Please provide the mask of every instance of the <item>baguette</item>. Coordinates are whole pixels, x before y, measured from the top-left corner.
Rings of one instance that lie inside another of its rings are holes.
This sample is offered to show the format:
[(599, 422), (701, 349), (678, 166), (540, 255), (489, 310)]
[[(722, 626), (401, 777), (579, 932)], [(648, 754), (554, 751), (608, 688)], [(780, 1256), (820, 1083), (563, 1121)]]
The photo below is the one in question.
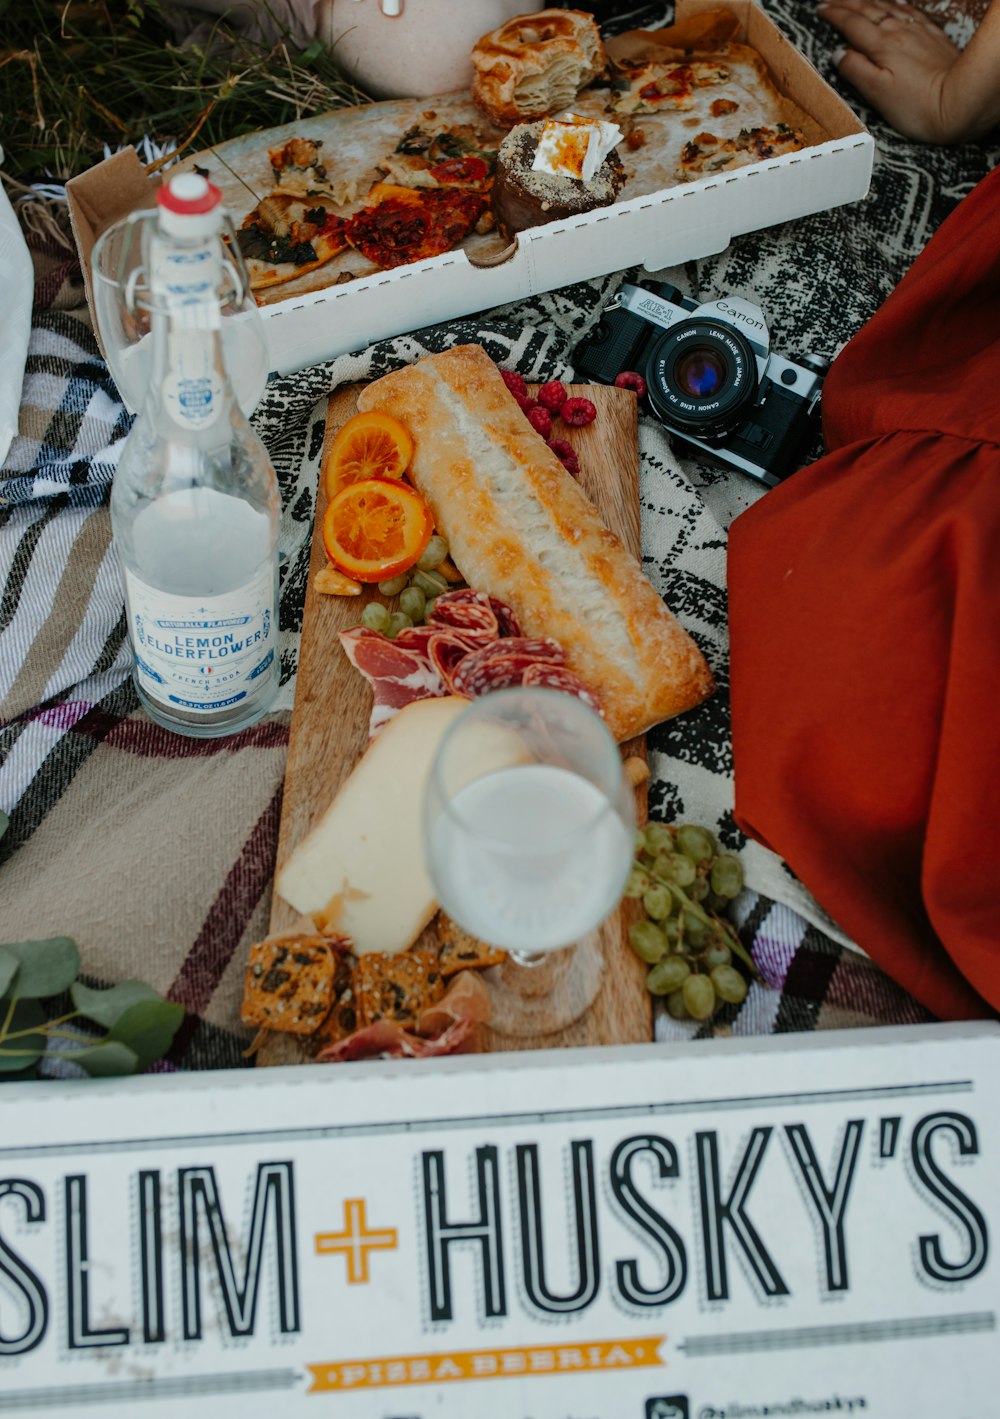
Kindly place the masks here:
[(696, 645), (671, 614), (631, 554), (603, 524), (596, 509), (522, 413), (493, 362), (480, 346), (459, 346), (382, 377), (361, 392), (359, 409), (390, 411), (407, 426), (415, 442), (409, 476), (431, 508), (438, 531), (447, 538), (453, 558), (472, 588), (499, 598), (513, 608), (527, 636), (555, 637), (566, 651), (568, 666), (597, 693), (610, 731), (620, 743), (701, 702), (714, 688), (711, 672)]

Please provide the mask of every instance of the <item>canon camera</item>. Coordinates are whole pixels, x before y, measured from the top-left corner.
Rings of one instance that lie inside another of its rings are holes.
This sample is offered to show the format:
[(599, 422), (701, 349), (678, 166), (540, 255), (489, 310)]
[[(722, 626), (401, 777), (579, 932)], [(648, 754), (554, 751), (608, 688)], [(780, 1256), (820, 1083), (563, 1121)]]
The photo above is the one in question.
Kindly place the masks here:
[(800, 466), (817, 434), (820, 395), (829, 360), (817, 355), (804, 355), (800, 365), (770, 352), (769, 332), (760, 307), (740, 297), (728, 297), (699, 305), (668, 284), (637, 286), (625, 283), (593, 334), (578, 346), (573, 358), (576, 374), (610, 384), (623, 371), (635, 371), (645, 379), (647, 407), (673, 435), (728, 466), (742, 470), (772, 487)]

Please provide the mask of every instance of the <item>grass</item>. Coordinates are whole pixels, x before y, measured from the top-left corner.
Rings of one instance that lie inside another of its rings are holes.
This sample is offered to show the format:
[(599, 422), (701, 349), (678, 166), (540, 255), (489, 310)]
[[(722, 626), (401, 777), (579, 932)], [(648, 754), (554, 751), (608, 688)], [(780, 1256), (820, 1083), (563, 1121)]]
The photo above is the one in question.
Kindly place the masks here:
[[(286, 38), (272, 44), (251, 41), (218, 19), (203, 44), (179, 44), (164, 19), (158, 0), (0, 0), (0, 123), (7, 174), (19, 182), (66, 181), (102, 159), (106, 143), (113, 150), (148, 135), (157, 144), (184, 152), (365, 100), (363, 95), (349, 84), (319, 40), (299, 50)], [(192, 12), (192, 26), (206, 16)]]

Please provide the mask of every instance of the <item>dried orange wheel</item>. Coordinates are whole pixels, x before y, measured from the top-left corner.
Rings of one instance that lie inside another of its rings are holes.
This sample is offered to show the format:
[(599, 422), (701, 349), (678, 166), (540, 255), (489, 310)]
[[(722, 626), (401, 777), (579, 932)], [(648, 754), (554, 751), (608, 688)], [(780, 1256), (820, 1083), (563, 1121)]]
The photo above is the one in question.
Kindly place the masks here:
[(351, 482), (374, 477), (400, 478), (408, 467), (413, 451), (413, 441), (405, 427), (390, 415), (377, 411), (358, 413), (344, 425), (332, 443), (324, 467), (324, 478), (328, 497), (332, 498)]
[(379, 477), (350, 482), (332, 498), (325, 513), (323, 525), (324, 546), (331, 563), (347, 576), (365, 584), (389, 579), (407, 570), (416, 563), (429, 542), (433, 529), (433, 519), (427, 504), (410, 485), (399, 480)]

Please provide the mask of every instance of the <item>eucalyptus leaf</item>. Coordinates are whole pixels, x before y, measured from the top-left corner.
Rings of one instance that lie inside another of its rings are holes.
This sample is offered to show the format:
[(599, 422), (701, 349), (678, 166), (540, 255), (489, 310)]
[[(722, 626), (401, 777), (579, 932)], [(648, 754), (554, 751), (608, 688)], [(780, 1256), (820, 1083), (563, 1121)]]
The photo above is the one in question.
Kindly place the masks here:
[(122, 1015), (131, 1007), (139, 1002), (156, 1001), (162, 999), (154, 989), (141, 981), (129, 980), (106, 989), (93, 989), (78, 981), (71, 986), (70, 994), (75, 1006), (84, 1016), (108, 1029), (112, 1028)]
[(167, 1052), (184, 1017), (183, 1006), (158, 998), (138, 1002), (130, 1007), (117, 1019), (108, 1036), (108, 1040), (124, 1042), (136, 1053), (143, 1068), (159, 1059)]
[(93, 1047), (66, 1053), (64, 1057), (77, 1064), (89, 1074), (95, 1076), (105, 1076), (128, 1075), (136, 1073), (140, 1066), (140, 1059), (137, 1052), (124, 1043), (113, 1041), (105, 1041)]
[[(7, 1076), (20, 1073), (34, 1065), (46, 1049), (46, 1036), (38, 1029), (45, 1023), (45, 1013), (35, 1000), (18, 1000), (4, 1038), (0, 1040), (0, 1074)], [(20, 1035), (21, 1030), (29, 1033)], [(12, 1034), (20, 1037), (11, 1038)]]
[(20, 967), (20, 962), (17, 956), (4, 946), (0, 946), (0, 998), (6, 994)]
[(4, 950), (16, 956), (20, 967), (17, 979), (17, 994), (20, 999), (37, 999), (55, 996), (68, 989), (79, 973), (80, 964), (79, 955), (75, 942), (67, 937), (54, 937), (41, 940), (5, 944)]

